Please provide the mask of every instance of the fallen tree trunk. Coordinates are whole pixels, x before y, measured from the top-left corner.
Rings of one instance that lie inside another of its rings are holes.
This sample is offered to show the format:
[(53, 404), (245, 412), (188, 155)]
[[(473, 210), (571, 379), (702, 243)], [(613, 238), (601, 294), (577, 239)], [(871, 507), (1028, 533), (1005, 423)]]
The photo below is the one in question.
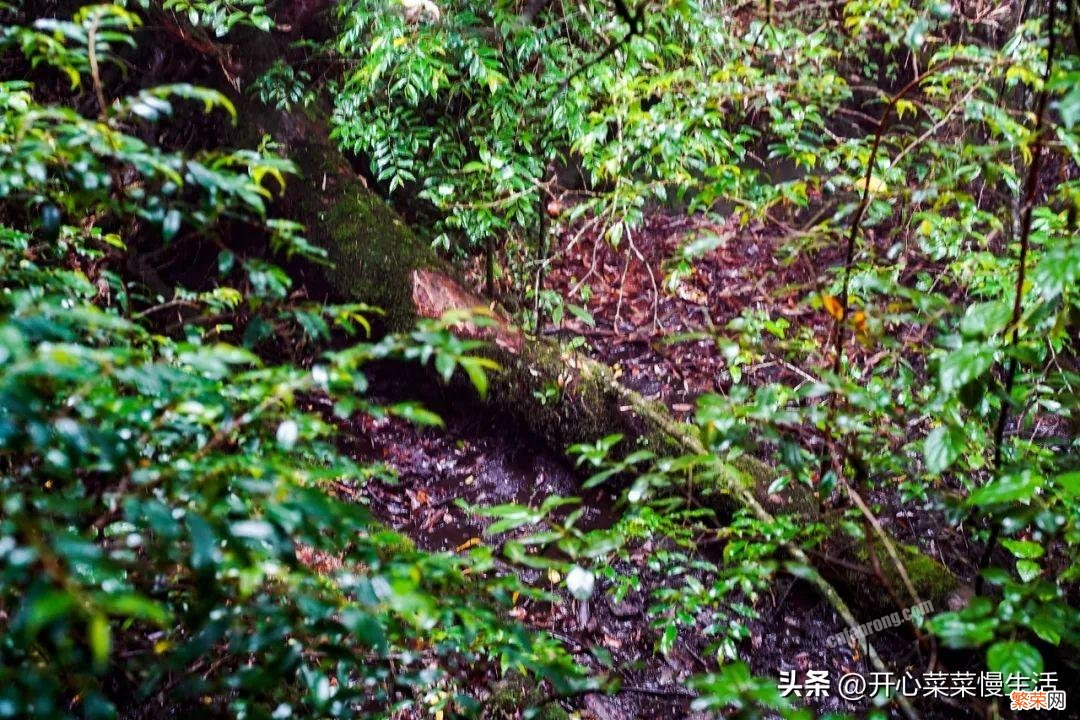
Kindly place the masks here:
[[(332, 267), (306, 267), (301, 278), (307, 285), (324, 285), (337, 300), (366, 302), (383, 308), (386, 331), (408, 330), (419, 317), (439, 317), (446, 312), (480, 308), (494, 316), (495, 327), (460, 326), (459, 331), (489, 340), (490, 356), (504, 368), (492, 380), (489, 398), (557, 449), (621, 432), (635, 447), (646, 446), (659, 455), (709, 454), (696, 427), (677, 421), (661, 403), (647, 399), (621, 385), (608, 367), (549, 339), (530, 337), (513, 327), (507, 314), (466, 288), (428, 244), (419, 240), (404, 222), (378, 195), (369, 189), (332, 140), (322, 118), (329, 114), (325, 108), (288, 111), (273, 110), (233, 90), (240, 86), (239, 73), (251, 77), (285, 54), (290, 37), (257, 33), (242, 43), (248, 68), (233, 67), (228, 49), (176, 26), (167, 15), (160, 17), (166, 41), (180, 44), (220, 66), (242, 121), (229, 139), (234, 145), (255, 146), (267, 134), (284, 145), (285, 153), (298, 164), (300, 177), (289, 183), (280, 211), (306, 226), (309, 240), (328, 251)], [(708, 501), (722, 515), (744, 507), (768, 522), (775, 513), (792, 514), (807, 522), (820, 521), (833, 528), (827, 553), (848, 563), (832, 574), (863, 607), (884, 607), (885, 594), (874, 591), (865, 574), (850, 569), (871, 562), (877, 575), (892, 588), (906, 587), (915, 600), (929, 599), (941, 608), (958, 585), (951, 573), (916, 547), (895, 542), (870, 518), (882, 541), (871, 546), (849, 539), (822, 515), (817, 495), (799, 485), (779, 494), (767, 492), (777, 474), (766, 464), (747, 456), (732, 462), (716, 461), (717, 483), (722, 493)], [(814, 584), (849, 623), (852, 618), (836, 591), (815, 573)], [(801, 564), (813, 567), (801, 549), (792, 545), (788, 553)]]
[[(589, 442), (613, 433), (622, 433), (634, 447), (646, 447), (659, 454), (708, 454), (696, 427), (677, 421), (660, 402), (649, 400), (620, 384), (606, 365), (563, 347), (552, 339), (528, 336), (513, 326), (507, 314), (466, 287), (428, 245), (417, 238), (402, 219), (358, 177), (316, 119), (292, 116), (276, 128), (301, 172), (301, 181), (291, 183), (286, 201), (293, 218), (307, 225), (310, 241), (326, 249), (334, 266), (323, 271), (323, 279), (337, 299), (366, 302), (384, 308), (386, 330), (407, 330), (418, 318), (438, 318), (450, 311), (475, 310), (495, 318), (492, 327), (460, 323), (459, 333), (489, 341), (489, 355), (504, 369), (492, 379), (489, 399), (560, 451), (574, 443)], [(807, 521), (824, 521), (816, 494), (801, 486), (777, 494), (767, 491), (777, 474), (767, 465), (746, 455), (734, 462), (717, 464), (724, 495), (711, 502), (721, 514), (746, 506), (764, 520), (780, 513), (792, 513)], [(872, 546), (876, 556), (871, 563), (892, 588), (914, 590), (915, 601), (930, 600), (941, 608), (958, 584), (943, 566), (917, 549), (886, 536)], [(850, 565), (865, 566), (870, 559), (866, 548), (836, 532), (827, 547), (828, 553), (849, 562), (830, 571), (864, 607), (886, 608), (889, 598)], [(812, 563), (799, 551), (799, 562)]]
[[(586, 442), (617, 432), (661, 455), (711, 455), (696, 428), (677, 421), (662, 404), (646, 399), (621, 385), (608, 368), (549, 339), (529, 337), (514, 327), (506, 313), (469, 291), (432, 249), (414, 235), (402, 219), (359, 178), (314, 113), (276, 111), (260, 105), (248, 97), (231, 92), (243, 122), (228, 141), (239, 146), (256, 146), (264, 135), (272, 136), (298, 165), (300, 178), (290, 182), (280, 210), (307, 228), (308, 240), (328, 251), (331, 267), (306, 267), (306, 276), (317, 280), (339, 300), (368, 303), (383, 308), (385, 330), (407, 330), (417, 319), (442, 317), (446, 312), (482, 308), (495, 317), (493, 327), (462, 323), (460, 332), (489, 340), (490, 356), (505, 369), (492, 380), (491, 398), (559, 450), (574, 442)], [(745, 508), (765, 522), (774, 522), (773, 512), (790, 513), (805, 521), (820, 521), (819, 503), (813, 495), (796, 488), (781, 496), (767, 492), (776, 474), (767, 464), (745, 456), (734, 462), (714, 461), (717, 483), (723, 493), (716, 509), (722, 513)], [(876, 526), (898, 575), (886, 581), (895, 588), (903, 579), (916, 602), (927, 598), (941, 607), (956, 583), (949, 571), (911, 547), (898, 553), (897, 544)], [(789, 570), (811, 584), (852, 629), (859, 625), (844, 599), (797, 544), (787, 543), (784, 548), (794, 562)], [(164, 17), (160, 25), (168, 36), (199, 55), (212, 57), (235, 89), (240, 85), (230, 54), (211, 41), (186, 32)], [(251, 42), (246, 58), (264, 66), (286, 53), (284, 46), (261, 35)], [(864, 577), (839, 575), (847, 592), (867, 606), (881, 606), (881, 593), (866, 593)], [(831, 544), (846, 558), (857, 557), (857, 551), (835, 531)], [(888, 671), (869, 642), (865, 649), (875, 671)], [(874, 566), (891, 567), (873, 548)], [(905, 698), (896, 698), (909, 717), (915, 716)], [(920, 573), (910, 573), (913, 561), (921, 561)]]
[[(273, 135), (299, 167), (300, 178), (290, 183), (283, 203), (287, 216), (306, 225), (309, 240), (327, 251), (332, 267), (306, 268), (305, 280), (316, 276), (336, 299), (378, 305), (385, 311), (384, 326), (389, 331), (407, 330), (419, 318), (438, 318), (448, 311), (479, 309), (494, 317), (491, 327), (462, 323), (460, 333), (489, 340), (490, 356), (504, 369), (491, 380), (490, 401), (499, 404), (558, 450), (617, 432), (660, 455), (710, 455), (696, 427), (677, 421), (661, 403), (646, 399), (621, 385), (606, 366), (545, 338), (530, 337), (514, 327), (506, 313), (467, 289), (430, 247), (415, 236), (401, 218), (362, 181), (333, 142), (325, 126), (310, 114), (271, 111), (244, 98), (236, 99), (243, 117), (256, 123), (245, 131)], [(818, 498), (802, 487), (778, 495), (767, 492), (776, 475), (767, 464), (745, 456), (734, 462), (714, 461), (720, 495), (714, 506), (722, 514), (744, 507), (764, 522), (773, 522), (775, 513), (791, 513), (805, 522), (821, 521)], [(895, 588), (904, 583), (915, 601), (929, 600), (942, 608), (958, 583), (948, 570), (915, 548), (899, 545), (874, 522), (887, 554), (873, 558), (877, 574)], [(801, 547), (789, 542), (784, 548), (794, 563), (790, 570), (811, 584), (853, 630), (859, 624), (839, 591), (820, 573)], [(864, 608), (884, 608), (884, 594), (870, 590), (864, 574), (841, 570), (832, 577)], [(857, 561), (859, 548), (834, 528), (829, 551)], [(865, 644), (868, 658), (875, 671), (888, 671), (871, 644)], [(905, 697), (896, 699), (908, 717), (916, 717)]]

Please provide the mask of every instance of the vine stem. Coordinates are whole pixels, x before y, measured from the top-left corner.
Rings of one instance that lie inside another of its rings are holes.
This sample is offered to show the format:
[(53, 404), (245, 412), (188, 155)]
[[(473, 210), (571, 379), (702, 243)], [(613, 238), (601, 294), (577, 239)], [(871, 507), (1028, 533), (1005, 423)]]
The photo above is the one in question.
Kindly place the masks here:
[[(1043, 157), (1045, 113), (1049, 96), (1049, 84), (1052, 77), (1056, 47), (1056, 14), (1057, 0), (1051, 0), (1048, 4), (1048, 37), (1047, 58), (1042, 87), (1037, 99), (1032, 157), (1025, 184), (1025, 193), (1019, 240), (1020, 244), (1013, 305), (1006, 342), (1007, 350), (1012, 350), (1017, 344), (1022, 313), (1023, 293), (1025, 283), (1034, 208)], [(992, 475), (993, 479), (999, 478), (1001, 473), (1004, 437), (1017, 370), (1015, 355), (1009, 354), (1005, 361), (1003, 390), (999, 412), (994, 429)], [(995, 522), (978, 564), (974, 590), (978, 594), (982, 594), (984, 584), (982, 572), (988, 565), (1000, 535), (1001, 523)]]
[(852, 269), (858, 237), (861, 230), (862, 222), (869, 205), (873, 172), (884, 134), (889, 126), (892, 114), (898, 102), (918, 86), (928, 77), (959, 61), (958, 59), (949, 59), (929, 68), (911, 80), (895, 94), (890, 99), (877, 123), (865, 172), (861, 197), (847, 237), (841, 294), (838, 299), (840, 304), (840, 311), (834, 321), (834, 349), (833, 372), (838, 375), (842, 366), (843, 350), (846, 339), (846, 322), (848, 311), (848, 296)]

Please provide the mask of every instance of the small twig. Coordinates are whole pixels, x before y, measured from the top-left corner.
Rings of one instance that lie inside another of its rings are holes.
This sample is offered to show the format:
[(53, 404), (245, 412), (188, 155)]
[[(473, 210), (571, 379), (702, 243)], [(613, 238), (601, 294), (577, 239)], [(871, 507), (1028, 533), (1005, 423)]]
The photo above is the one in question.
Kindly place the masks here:
[[(898, 610), (906, 607), (901, 601), (892, 584), (885, 575), (881, 567), (880, 561), (877, 555), (876, 546), (873, 539), (874, 533), (872, 528), (865, 528), (866, 536), (866, 543), (868, 555), (874, 575), (885, 589), (894, 605)], [(865, 520), (867, 527), (871, 523)], [(872, 531), (866, 532), (867, 529)]]
[(940, 130), (951, 118), (954, 113), (964, 104), (965, 104), (980, 86), (974, 84), (959, 100), (954, 103), (940, 120), (928, 129), (918, 138), (902, 149), (893, 160), (890, 165), (890, 169), (896, 167), (902, 158)]
[(152, 314), (173, 308), (178, 307), (199, 308), (199, 304), (190, 300), (177, 298), (167, 302), (154, 306), (133, 314), (132, 317), (136, 319), (142, 319)]
[(881, 541), (894, 565), (905, 587), (916, 605), (922, 601), (917, 592), (904, 565), (891, 541), (878, 520), (861, 496), (841, 474), (839, 478), (849, 496), (865, 518)]
[(96, 47), (96, 42), (102, 10), (98, 9), (93, 14), (87, 35), (88, 51), (88, 58), (91, 71), (92, 82), (99, 107), (99, 116), (102, 120), (106, 119), (108, 106), (106, 101), (100, 76)]
[(463, 496), (463, 493), (459, 493), (455, 494), (452, 494), (445, 498), (430, 503), (429, 507), (433, 509), (442, 507), (452, 503)]
[[(870, 568), (811, 549), (809, 553), (829, 564), (838, 566), (857, 573), (874, 576), (875, 572)], [(785, 599), (787, 594), (785, 593)]]
[(658, 284), (652, 268), (650, 264), (638, 249), (633, 242), (631, 233), (628, 230), (627, 235), (628, 244), (630, 248), (645, 267), (649, 275), (654, 295), (653, 306), (653, 325), (654, 329), (664, 329), (658, 318), (658, 311), (660, 299), (660, 293)]
[(642, 686), (628, 685), (622, 685), (619, 689), (620, 692), (625, 692), (652, 696), (657, 697), (669, 697), (696, 698), (697, 694), (680, 687), (668, 688), (651, 688)]
[(626, 252), (626, 261), (620, 279), (620, 284), (615, 314), (613, 320), (613, 328), (618, 331), (621, 315), (621, 310), (625, 293), (625, 281), (631, 260), (631, 252), (629, 247)]
[(599, 250), (603, 242), (603, 237), (599, 237), (595, 240), (594, 244), (590, 266), (584, 276), (569, 290), (569, 297), (575, 297), (586, 282), (596, 271)]

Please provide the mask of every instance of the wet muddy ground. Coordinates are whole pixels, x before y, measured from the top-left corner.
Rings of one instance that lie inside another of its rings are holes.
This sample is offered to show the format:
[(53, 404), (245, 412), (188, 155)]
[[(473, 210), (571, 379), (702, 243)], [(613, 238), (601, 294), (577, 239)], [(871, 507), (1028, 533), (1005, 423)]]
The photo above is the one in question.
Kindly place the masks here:
[[(516, 503), (537, 507), (549, 496), (580, 497), (585, 511), (576, 526), (585, 529), (611, 526), (618, 497), (605, 486), (581, 493), (582, 475), (564, 458), (502, 414), (446, 396), (448, 392), (424, 374), (397, 367), (376, 369), (372, 384), (381, 391), (373, 400), (418, 399), (444, 419), (444, 428), (423, 428), (397, 417), (355, 419), (347, 446), (355, 457), (384, 463), (398, 475), (397, 483), (370, 482), (362, 491), (379, 519), (415, 540), (420, 547), (435, 551), (463, 552), (477, 542), (497, 545), (509, 537), (525, 535), (538, 529), (531, 525), (498, 537), (485, 537), (484, 528), (493, 521), (469, 512), (461, 503), (482, 506)], [(592, 649), (598, 647), (609, 653), (626, 689), (616, 696), (588, 695), (566, 703), (582, 710), (585, 718), (682, 717), (688, 712), (690, 696), (675, 683), (705, 666), (684, 651), (666, 659), (653, 649), (658, 637), (646, 619), (647, 591), (632, 592), (617, 603), (607, 598), (601, 587), (586, 608), (564, 593), (564, 601), (556, 605), (524, 599), (511, 615), (533, 628), (552, 633), (585, 665), (603, 671)], [(554, 587), (544, 573), (518, 567), (523, 581), (549, 590)], [(647, 547), (634, 555), (642, 567), (620, 567), (621, 572), (643, 575), (647, 552)], [(645, 588), (661, 586), (665, 578), (643, 577)]]
[[(546, 333), (584, 336), (591, 354), (613, 366), (625, 385), (666, 403), (676, 414), (689, 414), (700, 393), (726, 391), (733, 379), (716, 336), (747, 308), (758, 308), (785, 319), (793, 329), (809, 328), (828, 348), (832, 322), (827, 312), (807, 301), (822, 289), (830, 269), (838, 260), (835, 249), (787, 257), (778, 253), (786, 234), (760, 226), (740, 227), (660, 214), (648, 218), (632, 249), (613, 250), (596, 236), (564, 230), (547, 278), (547, 287), (569, 298), (586, 281), (593, 292), (587, 307), (595, 322), (589, 326), (571, 317)], [(481, 402), (463, 403), (460, 388), (446, 389), (421, 372), (387, 366), (373, 370), (374, 401), (418, 400), (443, 418), (444, 428), (421, 428), (397, 417), (355, 419), (346, 434), (349, 452), (359, 459), (385, 463), (398, 477), (397, 483), (369, 482), (362, 491), (377, 517), (431, 551), (462, 552), (477, 543), (497, 545), (506, 538), (484, 536), (484, 527), (492, 520), (472, 514), (467, 507), (517, 503), (535, 507), (552, 495), (582, 497), (580, 528), (608, 528), (619, 516), (617, 489), (606, 485), (581, 494), (583, 477), (564, 456)], [(631, 549), (615, 571), (640, 578), (640, 587), (616, 603), (602, 580), (586, 609), (567, 595), (556, 605), (525, 600), (511, 614), (531, 627), (552, 633), (588, 668), (620, 677), (623, 688), (615, 695), (590, 695), (562, 701), (584, 719), (689, 717), (691, 695), (680, 683), (689, 676), (718, 669), (710, 638), (686, 632), (666, 655), (658, 651), (661, 629), (648, 612), (652, 592), (684, 582), (684, 578), (665, 577), (649, 567), (649, 557), (659, 549), (646, 543)], [(828, 648), (825, 640), (845, 626), (813, 588), (782, 575), (753, 605), (758, 617), (747, 622), (748, 634), (737, 651), (757, 675), (776, 677), (784, 670), (828, 669), (834, 678), (846, 672), (870, 673), (857, 647)], [(693, 272), (672, 287), (662, 287), (669, 261), (685, 243), (710, 233), (725, 240), (695, 263)], [(925, 659), (904, 629), (875, 636), (875, 645), (894, 669), (925, 667)], [(751, 384), (783, 379), (796, 383), (807, 380), (807, 371), (776, 360), (744, 368)], [(928, 518), (883, 518), (905, 540), (914, 540), (928, 529)], [(814, 702), (818, 711), (861, 710), (835, 698)], [(527, 583), (552, 586), (539, 571), (518, 570)], [(874, 362), (872, 353), (852, 343), (856, 362)], [(869, 499), (899, 508), (894, 497), (883, 494)], [(828, 364), (824, 350), (805, 367)], [(604, 667), (597, 658), (610, 655), (611, 667)]]
[[(506, 418), (477, 404), (464, 404), (427, 375), (393, 366), (375, 370), (371, 384), (381, 390), (375, 400), (417, 399), (441, 415), (445, 428), (424, 428), (397, 417), (356, 419), (349, 434), (349, 451), (360, 460), (383, 462), (398, 475), (397, 483), (369, 482), (362, 491), (377, 517), (431, 551), (463, 552), (477, 542), (497, 545), (507, 538), (483, 535), (490, 520), (470, 513), (461, 503), (484, 506), (513, 502), (536, 506), (551, 495), (579, 496), (586, 511), (578, 525), (584, 529), (610, 526), (620, 509), (613, 489), (605, 486), (581, 494), (582, 475), (564, 458)], [(630, 549), (629, 559), (613, 568), (619, 573), (639, 577), (641, 587), (616, 601), (602, 579), (587, 609), (564, 593), (562, 603), (554, 605), (524, 599), (511, 615), (533, 628), (553, 633), (587, 668), (620, 678), (622, 689), (614, 695), (595, 694), (564, 700), (565, 708), (575, 710), (585, 719), (691, 717), (691, 695), (680, 683), (690, 676), (717, 670), (718, 662), (708, 651), (712, 640), (700, 634), (681, 633), (678, 643), (666, 656), (658, 650), (662, 629), (648, 612), (654, 590), (680, 585), (686, 579), (663, 576), (648, 565), (657, 548), (646, 542)], [(748, 622), (749, 637), (739, 645), (739, 654), (757, 675), (776, 676), (783, 670), (829, 669), (835, 672), (868, 671), (857, 650), (827, 647), (825, 639), (843, 628), (843, 623), (809, 586), (785, 577), (755, 603), (759, 617)], [(542, 572), (519, 568), (523, 581), (548, 589), (553, 587)], [(833, 698), (817, 705), (820, 710), (855, 709)], [(895, 649), (910, 648), (911, 641), (899, 635)], [(600, 663), (601, 652), (610, 654), (610, 668)], [(527, 526), (509, 535), (523, 535), (537, 529)]]

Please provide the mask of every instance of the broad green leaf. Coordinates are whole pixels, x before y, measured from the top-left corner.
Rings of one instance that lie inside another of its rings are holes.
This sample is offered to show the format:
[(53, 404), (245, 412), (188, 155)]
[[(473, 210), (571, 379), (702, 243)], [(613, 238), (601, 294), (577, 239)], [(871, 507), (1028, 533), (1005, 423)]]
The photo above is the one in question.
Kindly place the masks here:
[(998, 642), (988, 648), (986, 655), (988, 669), (993, 672), (1000, 672), (1004, 678), (1013, 675), (1020, 675), (1026, 678), (1037, 677), (1043, 670), (1044, 666), (1042, 657), (1038, 650), (1027, 642)]
[(1066, 625), (1065, 618), (1054, 613), (1047, 609), (1042, 609), (1029, 619), (1027, 624), (1040, 638), (1049, 643), (1055, 645), (1059, 645), (1061, 638), (1061, 634)]
[(1036, 561), (1022, 559), (1017, 561), (1016, 565), (1018, 573), (1022, 582), (1028, 583), (1040, 577), (1042, 573), (1042, 568)]
[(946, 612), (934, 616), (928, 619), (927, 625), (943, 642), (948, 647), (956, 648), (971, 647), (976, 647), (985, 643), (993, 638), (998, 622), (996, 617), (973, 618), (965, 617), (962, 613)]
[(1010, 539), (1006, 538), (1001, 540), (1001, 545), (1010, 551), (1016, 558), (1036, 559), (1042, 557), (1046, 551), (1041, 544), (1035, 542)]
[(980, 506), (1014, 502), (1031, 499), (1036, 491), (1043, 483), (1042, 477), (1030, 470), (1026, 469), (1004, 475), (973, 491), (967, 501), (969, 505)]
[(1008, 304), (1004, 301), (994, 301), (992, 302), (979, 303), (969, 306), (961, 322), (961, 330), (965, 336), (976, 338), (988, 338), (1005, 329), (1011, 319), (1012, 311)]
[(931, 431), (924, 443), (924, 457), (926, 461), (928, 472), (935, 474), (940, 474), (950, 467), (956, 460), (962, 451), (965, 439), (961, 430), (948, 426), (942, 425)]
[(993, 363), (994, 354), (992, 349), (984, 345), (978, 344), (967, 344), (945, 357), (940, 366), (939, 377), (942, 389), (948, 392), (954, 392), (970, 382), (980, 377), (989, 370)]

